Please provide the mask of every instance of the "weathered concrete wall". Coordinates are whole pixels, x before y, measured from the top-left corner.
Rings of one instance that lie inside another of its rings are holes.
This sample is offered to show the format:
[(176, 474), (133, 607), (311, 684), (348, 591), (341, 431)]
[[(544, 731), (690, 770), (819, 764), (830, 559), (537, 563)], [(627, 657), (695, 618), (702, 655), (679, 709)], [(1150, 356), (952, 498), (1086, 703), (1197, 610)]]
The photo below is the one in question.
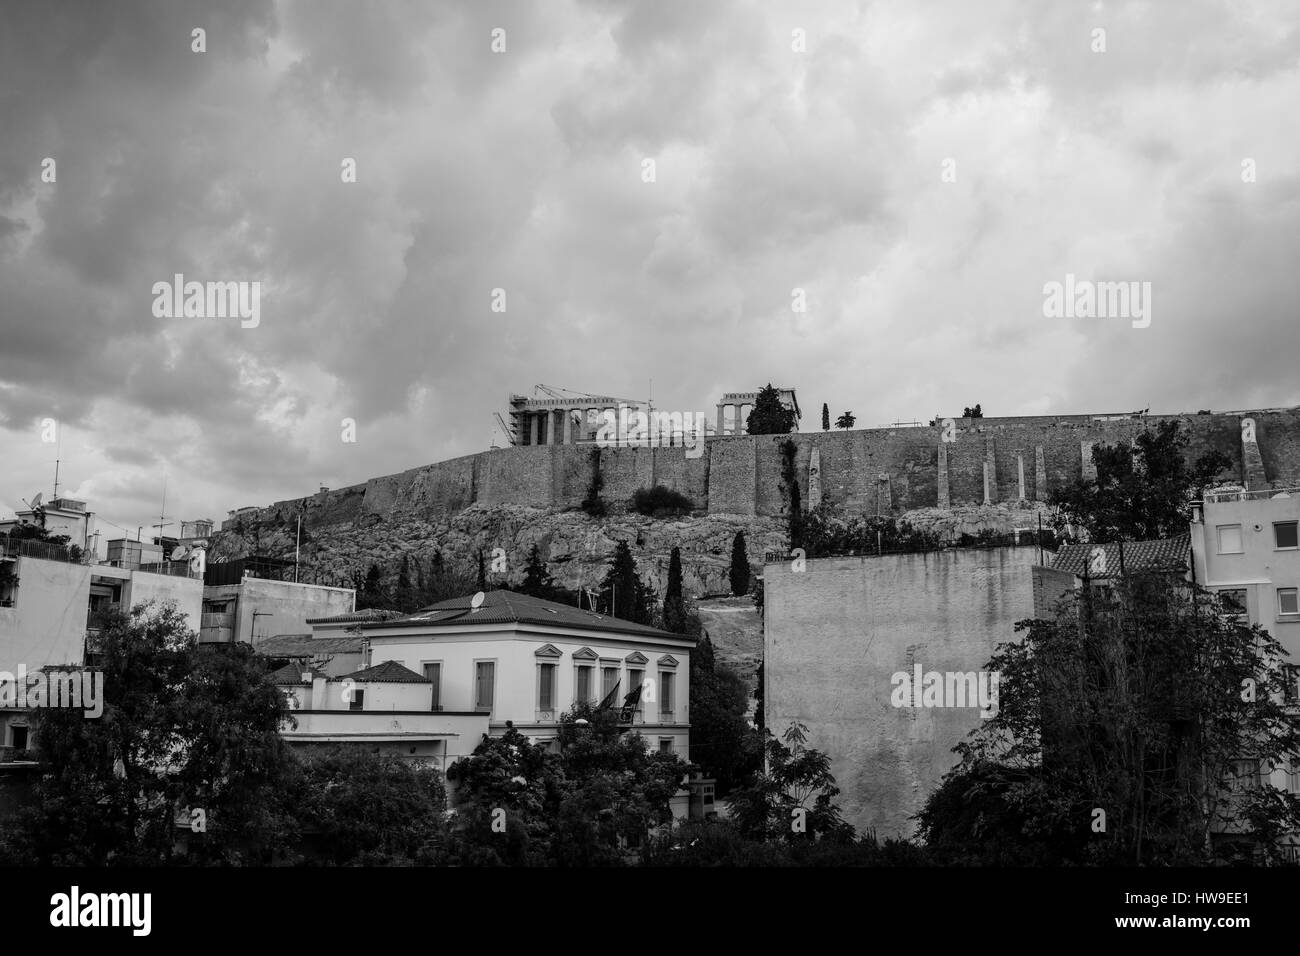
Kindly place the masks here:
[(122, 594), (122, 605), (127, 609), (152, 600), (161, 604), (171, 601), (185, 617), (189, 628), (197, 632), (200, 628), (200, 618), (204, 587), (201, 579), (175, 575), (157, 574), (135, 570), (125, 584)]
[(309, 619), (353, 612), (355, 608), (355, 591), (346, 589), (254, 578), (246, 578), (238, 585), (205, 588), (205, 598), (228, 597), (232, 591), (237, 595), (234, 641), (255, 644), (262, 639), (284, 634), (307, 634), (312, 630), (305, 622)]
[(768, 726), (778, 735), (794, 720), (809, 727), (809, 746), (827, 753), (842, 796), (838, 800), (847, 820), (861, 831), (874, 827), (879, 837), (913, 834), (913, 816), (956, 761), (950, 749), (981, 721), (975, 708), (895, 708), (891, 703), (891, 675), (920, 663), (925, 671), (982, 671), (998, 643), (1015, 639), (1014, 622), (1032, 616), (1032, 567), (1039, 553), (1035, 547), (960, 550), (927, 554), (810, 560), (804, 573), (792, 573), (790, 563), (765, 566), (765, 707)]

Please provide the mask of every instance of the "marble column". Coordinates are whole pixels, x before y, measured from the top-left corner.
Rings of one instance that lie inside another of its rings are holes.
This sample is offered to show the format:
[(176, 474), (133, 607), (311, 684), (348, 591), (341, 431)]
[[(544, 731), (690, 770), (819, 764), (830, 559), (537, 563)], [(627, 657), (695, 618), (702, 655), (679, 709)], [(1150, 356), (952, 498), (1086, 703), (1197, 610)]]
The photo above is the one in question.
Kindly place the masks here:
[(724, 405), (720, 403), (716, 405), (717, 415), (716, 434), (720, 436), (724, 434)]
[(1017, 468), (1018, 478), (1018, 500), (1022, 501), (1026, 500), (1025, 472), (1024, 467), (1024, 454), (1022, 449), (1016, 449)]
[(537, 445), (539, 441), (539, 423), (540, 415), (536, 413), (528, 413), (530, 441), (530, 445)]
[(562, 444), (567, 445), (572, 444), (572, 436), (571, 432), (572, 420), (572, 410), (568, 409), (564, 409), (561, 413), (563, 422), (562, 427)]
[(1041, 502), (1046, 501), (1048, 493), (1044, 449), (1042, 445), (1036, 445), (1035, 450), (1035, 500)]

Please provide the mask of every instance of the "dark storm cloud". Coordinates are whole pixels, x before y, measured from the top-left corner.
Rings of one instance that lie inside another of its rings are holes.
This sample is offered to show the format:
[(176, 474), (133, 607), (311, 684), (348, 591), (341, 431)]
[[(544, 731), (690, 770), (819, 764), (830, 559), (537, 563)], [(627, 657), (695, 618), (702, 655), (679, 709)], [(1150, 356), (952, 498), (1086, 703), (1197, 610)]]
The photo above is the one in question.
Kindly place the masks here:
[[(0, 44), (0, 440), (19, 489), (45, 482), (53, 454), (36, 437), (41, 418), (60, 420), (69, 480), (125, 525), (155, 510), (165, 468), (174, 507), (205, 513), (342, 484), (486, 447), (493, 411), (537, 382), (645, 398), (650, 382), (662, 407), (711, 409), (719, 391), (779, 380), (797, 385), (804, 408), (855, 409), (862, 424), (927, 417), (977, 401), (998, 414), (1146, 407), (1162, 410), (1300, 402), (1288, 357), (1296, 348), (1297, 139), (1284, 118), (1300, 93), (1296, 13), (1286, 4), (1089, 7), (1023, 5), (709, 2), (407, 2), (8, 4)], [(1152, 281), (1157, 299), (1150, 329), (1043, 318), (1042, 286), (1070, 272)], [(261, 281), (261, 324), (153, 316), (151, 287), (179, 272), (194, 280)], [(207, 29), (208, 54), (190, 52), (190, 30)], [(40, 182), (44, 157), (58, 159), (58, 183)], [(507, 291), (508, 312), (488, 310), (495, 288)], [(1241, 181), (1246, 157), (1258, 164), (1258, 183)], [(343, 160), (356, 160), (357, 182), (341, 182)], [(356, 422), (358, 442), (341, 441), (343, 419)], [(492, 53), (493, 30), (505, 30), (506, 52)], [(1096, 28), (1106, 29), (1106, 53), (1093, 53)], [(796, 288), (810, 309), (791, 311)]]

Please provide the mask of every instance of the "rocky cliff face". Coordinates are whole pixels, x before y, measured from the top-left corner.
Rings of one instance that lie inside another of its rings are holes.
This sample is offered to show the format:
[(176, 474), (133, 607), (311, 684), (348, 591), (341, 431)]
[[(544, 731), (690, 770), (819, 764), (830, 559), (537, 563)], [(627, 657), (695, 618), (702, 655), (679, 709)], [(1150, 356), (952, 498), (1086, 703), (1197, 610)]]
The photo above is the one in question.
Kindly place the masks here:
[[(488, 574), (493, 584), (521, 581), (532, 544), (537, 544), (557, 584), (571, 588), (595, 585), (604, 575), (618, 540), (628, 541), (641, 574), (661, 595), (665, 588), (671, 548), (681, 547), (685, 592), (695, 597), (729, 593), (728, 573), (731, 544), (737, 530), (744, 530), (750, 561), (756, 573), (760, 573), (764, 552), (786, 549), (785, 523), (782, 519), (720, 515), (657, 519), (634, 514), (617, 514), (596, 520), (579, 511), (558, 512), (512, 505), (472, 506), (444, 520), (388, 519), (372, 515), (350, 522), (314, 527), (304, 525), (300, 581), (346, 586), (375, 563), (390, 582), (396, 577), (403, 556), (426, 565), (438, 551), (448, 565), (475, 570), (480, 549), (490, 570), (495, 554), (504, 558), (504, 569)], [(239, 533), (227, 530), (214, 536), (209, 561), (223, 561), (255, 552), (293, 558), (296, 526), (292, 523), (248, 522)]]

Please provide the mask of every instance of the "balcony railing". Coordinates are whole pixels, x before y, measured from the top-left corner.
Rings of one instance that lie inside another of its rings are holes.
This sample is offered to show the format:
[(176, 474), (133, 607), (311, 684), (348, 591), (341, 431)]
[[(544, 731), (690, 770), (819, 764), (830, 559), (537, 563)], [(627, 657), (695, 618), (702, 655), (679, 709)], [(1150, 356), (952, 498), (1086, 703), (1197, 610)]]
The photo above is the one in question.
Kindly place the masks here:
[(187, 561), (169, 562), (142, 564), (136, 569), (141, 572), (173, 576), (182, 576), (192, 578), (202, 578), (202, 574), (191, 571)]
[(29, 539), (15, 539), (0, 535), (0, 557), (17, 557), (22, 556), (45, 560), (69, 563), (81, 563), (72, 557), (68, 547)]

